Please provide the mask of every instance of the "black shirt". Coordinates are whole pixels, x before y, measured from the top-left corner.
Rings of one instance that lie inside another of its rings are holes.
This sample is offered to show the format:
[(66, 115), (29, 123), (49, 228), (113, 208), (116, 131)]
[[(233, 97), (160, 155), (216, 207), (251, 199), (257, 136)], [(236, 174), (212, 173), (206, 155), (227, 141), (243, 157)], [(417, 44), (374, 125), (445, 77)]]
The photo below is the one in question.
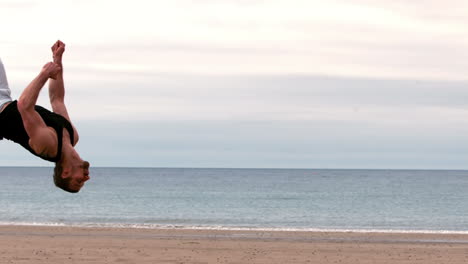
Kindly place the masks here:
[(51, 127), (56, 131), (58, 144), (57, 155), (55, 158), (47, 157), (34, 152), (34, 151), (29, 144), (29, 137), (24, 127), (20, 112), (18, 110), (17, 105), (17, 101), (12, 101), (0, 114), (0, 140), (4, 138), (15, 142), (21, 145), (33, 154), (45, 160), (53, 162), (58, 162), (61, 158), (62, 148), (63, 128), (66, 128), (69, 133), (72, 145), (74, 141), (74, 133), (72, 125), (67, 119), (60, 115), (52, 112), (40, 106), (35, 106), (35, 109), (43, 119), (47, 126)]

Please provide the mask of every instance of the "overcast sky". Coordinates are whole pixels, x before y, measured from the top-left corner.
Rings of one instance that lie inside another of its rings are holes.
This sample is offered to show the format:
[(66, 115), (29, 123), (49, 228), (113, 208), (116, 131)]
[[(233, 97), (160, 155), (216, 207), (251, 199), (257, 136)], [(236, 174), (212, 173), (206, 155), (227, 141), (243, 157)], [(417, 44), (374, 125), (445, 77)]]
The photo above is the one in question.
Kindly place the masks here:
[[(0, 0), (0, 55), (5, 65), (12, 92), (15, 98), (50, 58), (50, 46), (59, 38), (67, 44), (64, 60), (67, 103), (72, 120), (78, 128), (81, 138), (78, 149), (82, 157), (96, 166), (201, 167), (361, 168), (468, 169), (468, 2), (461, 0), (438, 1), (362, 0), (267, 0), (129, 1), (85, 0)], [(11, 142), (1, 141), (0, 165), (49, 166), (43, 162)], [(46, 88), (38, 103), (48, 107)]]

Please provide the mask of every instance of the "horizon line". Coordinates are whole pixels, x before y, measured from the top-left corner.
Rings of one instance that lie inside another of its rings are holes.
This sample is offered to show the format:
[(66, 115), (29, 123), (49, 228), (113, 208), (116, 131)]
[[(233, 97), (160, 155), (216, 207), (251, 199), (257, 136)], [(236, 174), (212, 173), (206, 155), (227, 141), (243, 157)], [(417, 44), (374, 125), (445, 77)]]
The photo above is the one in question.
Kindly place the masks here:
[[(318, 170), (376, 170), (399, 171), (405, 170), (408, 171), (468, 171), (468, 169), (454, 169), (440, 168), (436, 169), (432, 168), (317, 168), (295, 167), (182, 167), (174, 167), (168, 166), (169, 167), (162, 166), (160, 167), (154, 166), (99, 166), (93, 166), (90, 168), (106, 168), (129, 169), (230, 169), (249, 170), (247, 169), (256, 170)], [(53, 166), (4, 166), (0, 165), (0, 168), (53, 168)]]

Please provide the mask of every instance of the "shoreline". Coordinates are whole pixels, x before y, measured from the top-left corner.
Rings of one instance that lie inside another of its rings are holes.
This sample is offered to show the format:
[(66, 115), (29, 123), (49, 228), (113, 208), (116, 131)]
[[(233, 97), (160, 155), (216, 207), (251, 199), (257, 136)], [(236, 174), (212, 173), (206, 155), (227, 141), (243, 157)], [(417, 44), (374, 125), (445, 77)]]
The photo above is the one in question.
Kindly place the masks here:
[(352, 263), (466, 263), (468, 256), (467, 250), (468, 234), (361, 233), (341, 232), (260, 231), (156, 229), (78, 227), (62, 226), (4, 226), (0, 227), (0, 263), (94, 263), (247, 263)]
[(0, 227), (60, 227), (99, 229), (126, 229), (161, 230), (183, 230), (187, 231), (191, 230), (210, 231), (225, 231), (270, 232), (293, 232), (316, 233), (344, 233), (367, 234), (414, 234), (419, 235), (432, 234), (436, 235), (440, 234), (445, 235), (468, 235), (468, 230), (431, 230), (427, 229), (415, 230), (393, 229), (363, 229), (329, 228), (300, 228), (278, 227), (246, 227), (224, 226), (181, 225), (157, 224), (127, 224), (105, 223), (77, 223), (73, 224), (63, 223), (28, 223), (0, 222)]

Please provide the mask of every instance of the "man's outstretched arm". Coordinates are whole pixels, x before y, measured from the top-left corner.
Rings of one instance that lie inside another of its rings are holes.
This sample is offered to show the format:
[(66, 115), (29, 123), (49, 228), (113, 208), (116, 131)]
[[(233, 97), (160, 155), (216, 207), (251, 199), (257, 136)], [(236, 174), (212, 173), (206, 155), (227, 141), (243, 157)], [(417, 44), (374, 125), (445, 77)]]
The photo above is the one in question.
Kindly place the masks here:
[(59, 71), (55, 80), (50, 80), (49, 85), (49, 95), (50, 103), (52, 106), (52, 110), (68, 119), (68, 115), (67, 110), (65, 107), (65, 86), (63, 82), (63, 73), (62, 56), (65, 51), (65, 44), (59, 40), (51, 47), (52, 51), (52, 56), (56, 64), (60, 66), (60, 71)]
[(27, 133), (30, 138), (30, 145), (36, 153), (42, 153), (55, 150), (54, 147), (56, 140), (50, 130), (40, 116), (35, 110), (35, 106), (40, 92), (43, 87), (49, 78), (55, 78), (61, 68), (56, 64), (49, 61), (43, 68), (39, 74), (25, 89), (22, 93), (18, 101), (17, 106), (22, 118), (23, 124)]
[(74, 138), (75, 142), (71, 143), (74, 145), (78, 142), (79, 136), (76, 129), (73, 125), (69, 116), (64, 100), (65, 96), (65, 92), (63, 74), (63, 70), (62, 57), (65, 50), (65, 45), (62, 41), (58, 40), (51, 48), (53, 55), (53, 59), (56, 64), (60, 66), (60, 70), (57, 75), (55, 79), (51, 79), (49, 82), (49, 97), (53, 112), (61, 115), (65, 118), (72, 124), (74, 131)]
[(59, 40), (54, 44), (51, 48), (53, 55), (53, 61), (61, 68), (56, 77), (55, 80), (50, 80), (49, 85), (49, 95), (50, 101), (53, 111), (63, 116), (70, 121), (69, 117), (64, 101), (65, 93), (63, 75), (63, 71), (62, 56), (65, 50), (65, 44)]
[(28, 112), (31, 111), (35, 111), (34, 108), (36, 104), (39, 94), (42, 88), (45, 84), (49, 78), (55, 78), (60, 70), (60, 66), (54, 63), (50, 62), (43, 66), (41, 71), (37, 77), (33, 79), (29, 85), (24, 89), (18, 101), (18, 107), (20, 111), (24, 111)]

